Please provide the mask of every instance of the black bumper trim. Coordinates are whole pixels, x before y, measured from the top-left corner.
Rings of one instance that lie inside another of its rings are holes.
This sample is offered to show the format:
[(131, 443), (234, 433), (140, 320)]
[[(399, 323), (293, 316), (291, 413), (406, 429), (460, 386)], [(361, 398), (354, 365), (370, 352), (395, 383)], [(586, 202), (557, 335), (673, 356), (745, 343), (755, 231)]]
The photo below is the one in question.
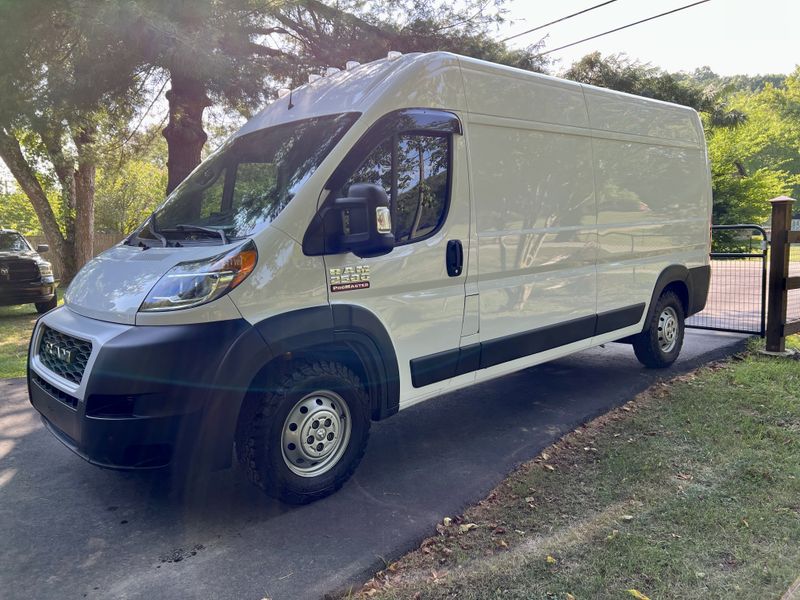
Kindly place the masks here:
[(631, 306), (502, 337), (459, 348), (440, 352), (411, 360), (410, 367), (413, 387), (417, 388), (471, 372), (507, 362), (635, 325), (641, 320), (645, 307), (644, 302)]
[(57, 437), (80, 456), (93, 464), (115, 469), (150, 469), (184, 462), (191, 467), (215, 468), (229, 463), (233, 443), (232, 432), (222, 423), (235, 419), (254, 374), (263, 364), (265, 345), (259, 334), (243, 319), (194, 325), (133, 327), (96, 350), (96, 358), (84, 377), (84, 393), (73, 408), (36, 380), (38, 375), (29, 368), (28, 379), (30, 399)]

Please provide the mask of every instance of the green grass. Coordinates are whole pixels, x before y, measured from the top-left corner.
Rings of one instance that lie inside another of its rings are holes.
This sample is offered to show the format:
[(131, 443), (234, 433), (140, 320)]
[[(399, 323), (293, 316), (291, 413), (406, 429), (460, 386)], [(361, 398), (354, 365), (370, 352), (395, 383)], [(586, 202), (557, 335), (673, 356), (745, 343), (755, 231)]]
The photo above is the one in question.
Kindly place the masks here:
[(33, 304), (27, 304), (13, 307), (0, 307), (0, 378), (25, 377), (27, 350), (30, 336), (38, 314)]
[[(381, 600), (406, 598), (511, 599), (574, 599), (633, 598), (632, 589), (652, 599), (721, 598), (779, 598), (800, 575), (800, 360), (771, 358), (752, 352), (722, 365), (714, 365), (652, 389), (629, 404), (566, 436), (534, 461), (519, 468), (485, 500), (439, 530), (439, 534), (377, 576), (360, 593)], [(459, 532), (459, 524), (475, 523), (478, 528)], [(799, 346), (796, 336), (789, 345)]]

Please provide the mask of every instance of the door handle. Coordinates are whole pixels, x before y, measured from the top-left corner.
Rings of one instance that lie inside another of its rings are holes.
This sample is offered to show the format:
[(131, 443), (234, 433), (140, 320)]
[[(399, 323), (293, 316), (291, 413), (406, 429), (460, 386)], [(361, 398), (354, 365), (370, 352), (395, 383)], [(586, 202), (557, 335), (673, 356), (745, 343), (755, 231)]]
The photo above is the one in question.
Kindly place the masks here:
[(460, 240), (449, 240), (446, 249), (446, 263), (448, 275), (451, 277), (459, 276), (462, 272), (463, 268), (463, 247)]

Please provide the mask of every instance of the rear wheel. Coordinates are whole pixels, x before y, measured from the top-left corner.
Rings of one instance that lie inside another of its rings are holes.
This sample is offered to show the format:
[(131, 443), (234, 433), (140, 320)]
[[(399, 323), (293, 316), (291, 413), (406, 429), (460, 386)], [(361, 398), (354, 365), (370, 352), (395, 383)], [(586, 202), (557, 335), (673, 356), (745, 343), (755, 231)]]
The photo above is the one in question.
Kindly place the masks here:
[(240, 426), (237, 442), (237, 454), (249, 479), (270, 495), (293, 504), (307, 503), (328, 495), (339, 489), (352, 474), (363, 456), (368, 438), (370, 423), (368, 398), (358, 377), (346, 367), (336, 362), (318, 361), (298, 364), (284, 377), (276, 389), (263, 395)]
[(44, 302), (35, 303), (35, 306), (38, 313), (42, 314), (47, 312), (57, 307), (58, 301), (57, 294), (54, 290), (54, 293), (52, 299), (48, 301)]
[(659, 297), (654, 311), (645, 331), (635, 336), (633, 341), (633, 345), (636, 357), (644, 365), (650, 368), (664, 368), (669, 366), (677, 359), (683, 344), (685, 326), (683, 305), (675, 292), (667, 291)]

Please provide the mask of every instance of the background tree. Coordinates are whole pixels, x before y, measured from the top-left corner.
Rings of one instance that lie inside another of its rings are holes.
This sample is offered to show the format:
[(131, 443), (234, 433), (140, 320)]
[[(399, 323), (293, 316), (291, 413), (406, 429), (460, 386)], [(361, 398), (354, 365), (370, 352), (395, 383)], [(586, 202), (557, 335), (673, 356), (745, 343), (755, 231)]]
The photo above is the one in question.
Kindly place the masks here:
[(783, 85), (777, 88), (767, 81), (761, 91), (754, 93), (743, 91), (735, 92), (727, 100), (727, 104), (734, 110), (747, 116), (746, 120), (732, 127), (720, 127), (707, 118), (706, 125), (714, 195), (714, 223), (764, 223), (770, 212), (769, 199), (782, 195), (790, 195), (797, 198), (800, 193), (800, 67), (783, 80)]
[(137, 228), (162, 201), (167, 179), (167, 173), (165, 161), (167, 152), (166, 142), (160, 134), (159, 125), (153, 125), (141, 133), (136, 133), (117, 153), (104, 155), (98, 166), (97, 173), (95, 222), (96, 232), (115, 234), (120, 237), (129, 234)]
[[(0, 155), (30, 201), (53, 252), (53, 258), (63, 278), (68, 280), (92, 254), (96, 162), (100, 142), (129, 121), (131, 103), (135, 98), (136, 72), (130, 68), (125, 48), (104, 29), (91, 27), (101, 10), (95, 3), (63, 0), (30, 0), (24, 3), (5, 0), (0, 5), (0, 146)], [(48, 187), (59, 191), (58, 211), (52, 206), (47, 193)]]

